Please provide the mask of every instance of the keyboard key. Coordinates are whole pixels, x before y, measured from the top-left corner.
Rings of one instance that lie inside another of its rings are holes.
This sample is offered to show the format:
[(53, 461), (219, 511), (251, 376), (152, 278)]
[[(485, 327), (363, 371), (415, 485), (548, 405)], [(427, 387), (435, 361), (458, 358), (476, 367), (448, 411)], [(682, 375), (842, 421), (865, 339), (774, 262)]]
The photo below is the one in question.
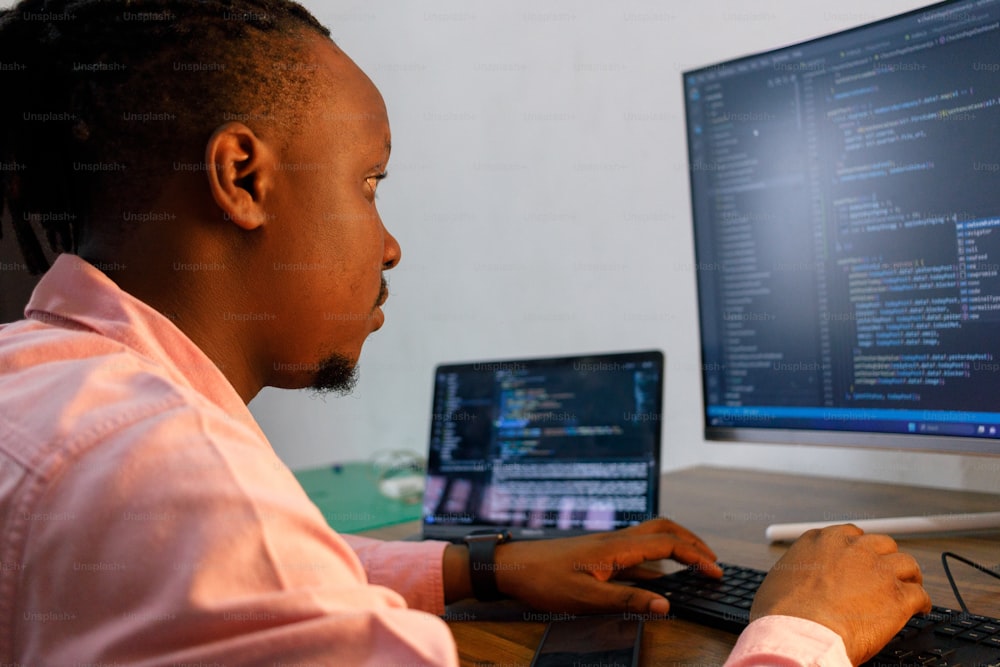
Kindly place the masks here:
[(883, 649), (866, 667), (900, 667), (906, 665), (910, 665), (919, 666), (912, 652), (904, 649), (897, 649), (893, 650), (887, 649)]
[(749, 614), (740, 610), (734, 610), (731, 606), (708, 600), (692, 600), (687, 606), (711, 613), (717, 614), (721, 616), (728, 615), (735, 618), (738, 617), (749, 618)]
[(964, 630), (963, 628), (951, 626), (942, 626), (944, 627), (939, 627), (934, 630), (935, 634), (954, 637), (962, 633)]
[(899, 667), (902, 663), (897, 659), (879, 654), (868, 663), (866, 663), (866, 667)]
[(927, 616), (927, 618), (935, 622), (947, 621), (954, 617), (960, 616), (959, 612), (951, 609), (940, 607), (935, 607)]
[(960, 639), (971, 642), (978, 642), (988, 637), (983, 633), (981, 633), (975, 630), (968, 630), (956, 636)]

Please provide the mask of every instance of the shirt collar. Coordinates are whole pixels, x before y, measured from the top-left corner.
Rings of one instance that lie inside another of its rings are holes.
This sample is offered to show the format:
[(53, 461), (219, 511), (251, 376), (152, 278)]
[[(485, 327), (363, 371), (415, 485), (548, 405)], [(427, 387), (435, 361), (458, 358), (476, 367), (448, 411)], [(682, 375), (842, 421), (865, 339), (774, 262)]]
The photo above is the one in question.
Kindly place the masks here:
[(238, 393), (216, 365), (179, 329), (165, 316), (123, 290), (99, 269), (76, 255), (61, 254), (37, 285), (25, 309), (26, 318), (65, 328), (84, 328), (126, 346), (163, 367), (173, 381), (191, 388), (203, 395), (227, 413), (263, 435)]

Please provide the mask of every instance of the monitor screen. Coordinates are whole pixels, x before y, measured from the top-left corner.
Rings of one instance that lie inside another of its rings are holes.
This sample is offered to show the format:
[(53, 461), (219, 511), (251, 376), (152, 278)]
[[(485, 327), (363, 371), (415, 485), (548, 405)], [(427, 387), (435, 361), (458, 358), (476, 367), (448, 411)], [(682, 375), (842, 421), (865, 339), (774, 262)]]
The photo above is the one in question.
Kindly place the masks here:
[(1000, 0), (949, 1), (830, 36), (688, 72), (683, 75), (687, 123), (699, 305), (706, 438), (851, 445), (1000, 454), (1000, 104)]

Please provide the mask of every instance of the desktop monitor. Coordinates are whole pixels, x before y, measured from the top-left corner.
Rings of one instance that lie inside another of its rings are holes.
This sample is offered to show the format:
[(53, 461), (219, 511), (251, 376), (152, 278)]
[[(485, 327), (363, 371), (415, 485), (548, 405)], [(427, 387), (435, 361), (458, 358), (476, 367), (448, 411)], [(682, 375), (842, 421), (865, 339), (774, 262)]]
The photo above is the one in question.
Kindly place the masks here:
[(706, 439), (862, 446), (1000, 455), (1000, 50), (1000, 0), (952, 0), (818, 39), (684, 73), (702, 360)]

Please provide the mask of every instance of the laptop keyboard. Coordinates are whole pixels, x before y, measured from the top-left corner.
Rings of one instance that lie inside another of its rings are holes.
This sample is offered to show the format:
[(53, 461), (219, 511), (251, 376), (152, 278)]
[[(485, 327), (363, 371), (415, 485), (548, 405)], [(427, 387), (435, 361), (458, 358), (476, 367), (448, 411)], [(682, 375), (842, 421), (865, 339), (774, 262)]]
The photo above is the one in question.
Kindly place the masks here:
[[(914, 616), (877, 656), (865, 664), (870, 667), (1000, 667), (1000, 619), (971, 614), (936, 606), (929, 614)], [(671, 601), (671, 612), (674, 616), (737, 634), (749, 623), (749, 612), (754, 595), (766, 575), (765, 571), (721, 563), (724, 573), (722, 580), (709, 579), (689, 569), (637, 584), (664, 595)]]

